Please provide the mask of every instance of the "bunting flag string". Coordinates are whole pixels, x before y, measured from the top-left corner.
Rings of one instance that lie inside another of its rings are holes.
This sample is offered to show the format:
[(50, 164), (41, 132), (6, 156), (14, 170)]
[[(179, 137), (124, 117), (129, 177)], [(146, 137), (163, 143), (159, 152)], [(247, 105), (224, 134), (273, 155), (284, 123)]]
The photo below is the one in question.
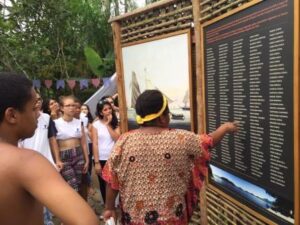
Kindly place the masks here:
[(107, 77), (102, 79), (101, 78), (83, 79), (71, 79), (67, 80), (61, 79), (55, 81), (53, 80), (48, 79), (44, 80), (36, 79), (32, 80), (32, 81), (34, 88), (39, 89), (43, 87), (41, 86), (45, 86), (48, 90), (49, 89), (53, 86), (54, 83), (54, 87), (57, 89), (55, 90), (64, 89), (65, 89), (67, 83), (67, 87), (71, 89), (72, 90), (75, 88), (77, 83), (79, 84), (80, 91), (81, 90), (89, 88), (90, 83), (93, 86), (91, 87), (97, 88), (103, 85), (107, 87), (110, 83), (110, 79), (111, 78)]
[(74, 87), (76, 86), (76, 81), (74, 80), (67, 80), (68, 85), (71, 90), (75, 88)]
[(64, 89), (65, 87), (65, 81), (63, 80), (57, 80), (56, 83), (56, 88), (57, 90), (61, 88)]
[(97, 88), (100, 84), (100, 79), (99, 78), (95, 78), (91, 80), (92, 83), (95, 88)]
[(52, 80), (45, 80), (44, 82), (45, 86), (49, 89), (52, 85)]
[(39, 80), (34, 80), (32, 81), (34, 88), (39, 89), (41, 88), (41, 81)]
[(85, 79), (81, 80), (80, 81), (80, 90), (82, 90), (88, 88), (89, 84), (88, 86), (89, 82), (89, 80)]

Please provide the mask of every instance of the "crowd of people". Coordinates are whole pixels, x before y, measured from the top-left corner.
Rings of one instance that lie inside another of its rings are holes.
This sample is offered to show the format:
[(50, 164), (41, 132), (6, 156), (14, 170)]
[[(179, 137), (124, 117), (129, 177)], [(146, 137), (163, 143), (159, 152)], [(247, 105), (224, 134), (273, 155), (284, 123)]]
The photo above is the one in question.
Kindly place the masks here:
[[(44, 101), (36, 90), (37, 100), (37, 111), (40, 118), (47, 117), (47, 120), (38, 120), (37, 128), (33, 137), (20, 141), (18, 146), (36, 150), (41, 153), (52, 163), (53, 163), (64, 179), (68, 184), (87, 201), (88, 194), (93, 192), (91, 175), (93, 164), (99, 181), (100, 190), (103, 201), (105, 204), (105, 197), (106, 183), (102, 178), (101, 171), (110, 155), (115, 142), (118, 138), (120, 134), (118, 123), (118, 119), (116, 115), (117, 106), (114, 105), (114, 99), (110, 96), (103, 96), (97, 105), (94, 120), (87, 104), (82, 105), (78, 98), (74, 96), (60, 96), (58, 102), (54, 99), (48, 99), (44, 105), (40, 104)], [(48, 225), (52, 223), (52, 215), (46, 207), (44, 210), (44, 224)], [(38, 127), (42, 127), (46, 131), (48, 131), (48, 135), (44, 132), (44, 139), (40, 139), (38, 136), (40, 132)], [(41, 147), (44, 144), (46, 148)], [(43, 151), (47, 151), (44, 155)], [(40, 143), (40, 146), (35, 145)]]
[(199, 135), (189, 131), (169, 128), (170, 119), (167, 98), (159, 90), (147, 90), (138, 97), (136, 105), (137, 122), (141, 128), (121, 134), (119, 126), (118, 110), (111, 95), (102, 97), (97, 104), (94, 119), (88, 106), (83, 104), (74, 96), (61, 96), (58, 101), (51, 99), (43, 100), (39, 92), (33, 89), (32, 84), (25, 76), (13, 73), (0, 73), (0, 165), (0, 181), (2, 185), (0, 191), (0, 224), (13, 225), (19, 224), (30, 225), (52, 224), (52, 214), (56, 215), (65, 225), (91, 225), (98, 224), (99, 220), (87, 203), (88, 193), (92, 191), (91, 175), (93, 166), (99, 181), (100, 190), (105, 206), (103, 219), (117, 218), (115, 199), (120, 195), (121, 224), (168, 224), (187, 225), (207, 172), (207, 163), (210, 157), (209, 149), (218, 143), (225, 134), (235, 132), (239, 129), (237, 122), (226, 122), (212, 133)]

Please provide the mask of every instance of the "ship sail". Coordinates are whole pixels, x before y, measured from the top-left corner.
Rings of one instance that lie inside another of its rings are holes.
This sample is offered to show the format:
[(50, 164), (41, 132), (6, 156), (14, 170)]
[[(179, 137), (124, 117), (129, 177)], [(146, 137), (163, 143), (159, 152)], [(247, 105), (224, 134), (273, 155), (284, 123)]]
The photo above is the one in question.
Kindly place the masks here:
[(183, 104), (184, 104), (182, 108), (184, 110), (190, 110), (189, 97), (189, 91), (187, 90), (183, 99)]
[(135, 108), (136, 102), (136, 101), (138, 97), (141, 93), (139, 85), (137, 79), (136, 73), (133, 71), (132, 72), (131, 90), (132, 92), (131, 95), (131, 108)]
[[(131, 108), (135, 108), (136, 101), (138, 97), (141, 93), (140, 87), (138, 82), (136, 73), (133, 70), (132, 73), (132, 79), (130, 87), (131, 87)], [(150, 76), (147, 76), (147, 71), (148, 70), (144, 69), (145, 73), (145, 78), (144, 76), (145, 81), (145, 85), (146, 89), (153, 89), (160, 90), (157, 86), (153, 84), (151, 80), (148, 77)], [(170, 112), (172, 121), (173, 120), (184, 120), (185, 116), (181, 113), (174, 113)], [(169, 107), (171, 103), (176, 102), (170, 98), (164, 93), (163, 94), (167, 99), (169, 105)], [(188, 99), (188, 96), (187, 97)]]
[[(153, 83), (149, 78), (149, 76), (146, 68), (144, 69), (145, 75), (145, 85), (146, 89), (154, 89), (162, 91), (158, 88), (158, 87), (153, 84)], [(170, 104), (174, 102), (175, 101), (170, 98), (164, 93), (163, 94), (167, 99), (168, 103)]]

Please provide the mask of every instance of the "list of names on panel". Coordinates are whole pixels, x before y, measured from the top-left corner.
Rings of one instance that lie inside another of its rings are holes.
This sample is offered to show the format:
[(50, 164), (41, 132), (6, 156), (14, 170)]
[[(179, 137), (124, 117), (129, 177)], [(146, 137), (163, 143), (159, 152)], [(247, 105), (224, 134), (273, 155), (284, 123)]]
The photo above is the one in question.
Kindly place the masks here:
[(206, 101), (206, 115), (207, 131), (211, 132), (224, 122), (234, 120), (240, 122), (240, 130), (234, 137), (226, 135), (220, 145), (212, 150), (212, 162), (220, 167), (259, 185), (278, 192), (285, 191), (286, 197), (291, 198), (292, 194), (287, 194), (286, 190), (293, 192), (292, 180), (293, 166), (293, 50), (293, 34), (290, 22), (292, 15), (292, 8), (289, 1), (282, 0), (273, 5), (268, 2), (264, 2), (257, 7), (216, 24), (210, 26), (204, 30), (204, 38)]

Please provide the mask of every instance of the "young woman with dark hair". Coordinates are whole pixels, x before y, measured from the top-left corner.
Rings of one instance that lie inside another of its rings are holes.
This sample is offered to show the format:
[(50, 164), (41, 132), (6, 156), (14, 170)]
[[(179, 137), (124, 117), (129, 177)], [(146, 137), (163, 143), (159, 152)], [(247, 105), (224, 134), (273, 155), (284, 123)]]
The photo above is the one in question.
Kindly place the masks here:
[(60, 110), (59, 104), (58, 103), (55, 99), (51, 98), (49, 99), (45, 99), (42, 104), (42, 109), (43, 113), (49, 114), (52, 120), (60, 118), (62, 114)]
[(119, 119), (119, 109), (118, 105), (114, 104), (116, 103), (116, 99), (115, 98), (119, 95), (115, 94), (117, 95), (111, 96), (107, 95), (102, 97), (101, 100), (104, 100), (110, 103), (114, 112), (115, 112), (115, 114), (119, 122), (120, 117)]
[(102, 179), (101, 175), (101, 171), (110, 155), (116, 140), (120, 137), (120, 132), (117, 118), (112, 108), (112, 105), (106, 100), (102, 100), (97, 103), (96, 109), (96, 114), (99, 119), (94, 122), (92, 128), (92, 138), (95, 169), (99, 181), (101, 194), (104, 202), (105, 202), (106, 192), (106, 182)]
[(107, 181), (106, 209), (103, 215), (105, 220), (115, 215), (115, 198), (120, 190), (120, 195), (122, 215), (122, 224), (168, 224), (187, 225), (196, 202), (203, 180), (207, 173), (207, 162), (210, 156), (208, 149), (217, 144), (223, 137), (227, 133), (231, 133), (237, 131), (237, 123), (233, 123), (229, 122), (222, 125), (215, 131), (209, 134), (203, 134), (199, 135), (189, 131), (169, 128), (170, 119), (167, 99), (159, 90), (147, 90), (138, 97), (136, 103), (137, 122), (140, 126), (139, 129), (125, 133), (117, 141), (109, 159), (106, 164), (102, 173), (103, 179)]

